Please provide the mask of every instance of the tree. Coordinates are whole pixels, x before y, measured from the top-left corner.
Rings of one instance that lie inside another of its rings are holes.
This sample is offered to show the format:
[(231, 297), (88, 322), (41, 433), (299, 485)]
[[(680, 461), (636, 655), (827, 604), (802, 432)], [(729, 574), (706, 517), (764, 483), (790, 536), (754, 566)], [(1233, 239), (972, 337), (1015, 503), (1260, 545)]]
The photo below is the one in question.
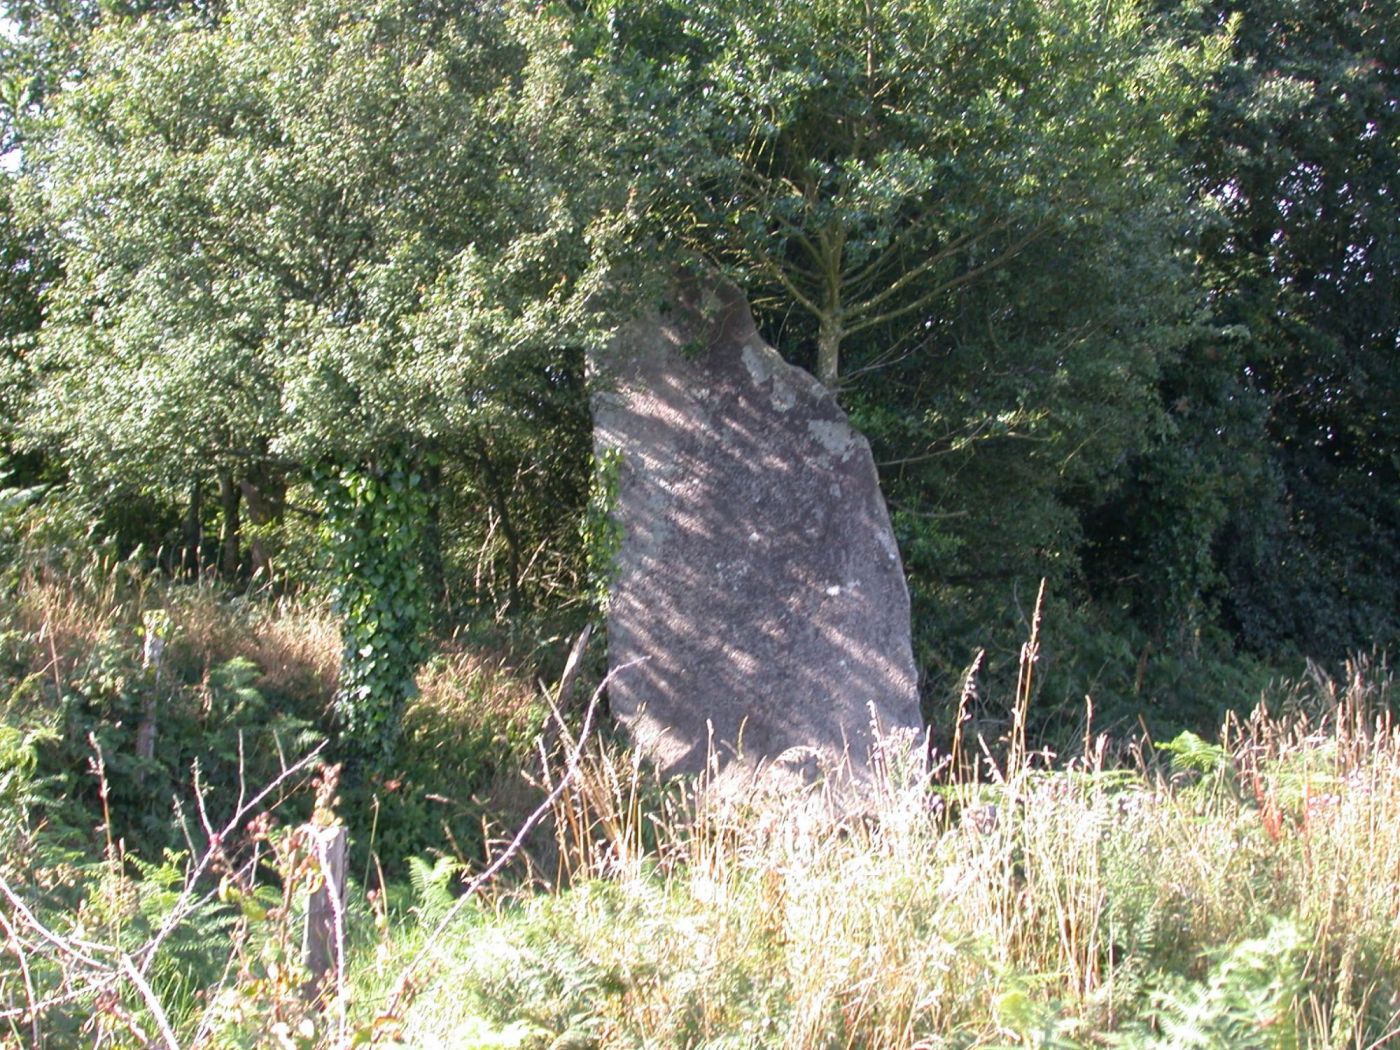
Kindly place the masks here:
[(140, 476), (174, 486), (217, 475), (237, 509), (237, 483), (279, 475), (314, 476), (330, 508), (347, 634), (341, 719), (365, 760), (378, 764), (392, 748), (398, 712), (412, 686), (422, 611), (417, 569), (424, 502), (413, 495), (435, 450), (503, 419), (493, 391), (515, 348), (586, 338), (584, 301), (591, 293), (589, 224), (609, 186), (586, 147), (588, 86), (577, 81), (564, 22), (519, 4), (443, 8), (429, 0), (390, 0), (352, 5), (338, 1), (246, 0), (217, 19), (140, 20), (98, 29), (88, 46), (84, 76), (56, 105), (52, 132), (36, 151), (49, 223), (60, 239), (65, 271), (43, 339), (44, 385), (33, 403), (37, 434), (56, 442), (88, 478)]
[[(1202, 232), (1201, 261), (1219, 334), (1198, 347), (1195, 386), (1215, 386), (1219, 418), (1200, 431), (1199, 447), (1216, 450), (1250, 432), (1251, 454), (1231, 457), (1232, 499), (1213, 543), (1223, 612), (1245, 645), (1267, 654), (1297, 648), (1315, 657), (1339, 658), (1350, 648), (1388, 643), (1400, 629), (1400, 421), (1394, 407), (1400, 403), (1400, 202), (1395, 191), (1400, 155), (1400, 10), (1393, 4), (1242, 0), (1204, 5), (1204, 19), (1236, 18), (1239, 26), (1231, 61), (1218, 75), (1208, 123), (1186, 143), (1199, 192), (1213, 216)], [(1212, 404), (1184, 384), (1178, 399), (1198, 412)]]
[[(1223, 38), (1185, 45), (1156, 30), (1135, 4), (1016, 0), (785, 0), (748, 4), (724, 1), (688, 5), (684, 16), (664, 3), (610, 4), (609, 17), (618, 47), (639, 50), (656, 142), (647, 159), (677, 175), (661, 188), (669, 231), (730, 272), (757, 296), (801, 313), (814, 329), (816, 375), (828, 385), (915, 347), (955, 294), (1041, 239), (1058, 238), (1161, 187), (1158, 160), (1194, 107)], [(845, 364), (851, 339), (879, 332), (884, 345)]]
[[(21, 415), (23, 395), (30, 385), (27, 358), (43, 320), (41, 297), (44, 288), (54, 277), (52, 261), (46, 252), (41, 234), (30, 227), (18, 213), (13, 200), (15, 176), (0, 174), (0, 485), (12, 480), (4, 475), (16, 465), (13, 461), (15, 431)], [(20, 483), (33, 482), (39, 462), (32, 457), (26, 469), (21, 471)]]
[(1229, 18), (1202, 30), (1153, 16), (1138, 5), (969, 0), (941, 3), (818, 0), (814, 3), (609, 4), (609, 54), (631, 55), (639, 127), (649, 129), (645, 163), (660, 174), (649, 199), (664, 230), (752, 291), (765, 333), (782, 352), (832, 384), (875, 449), (911, 586), (918, 656), (934, 696), (980, 645), (1024, 637), (1016, 616), (1045, 576), (1060, 596), (1086, 597), (1084, 517), (1115, 496), (1131, 462), (1170, 428), (1158, 384), (1193, 329), (1195, 301), (1181, 233), (1195, 222), (1176, 142), (1203, 119), (1208, 83), (1231, 39)]

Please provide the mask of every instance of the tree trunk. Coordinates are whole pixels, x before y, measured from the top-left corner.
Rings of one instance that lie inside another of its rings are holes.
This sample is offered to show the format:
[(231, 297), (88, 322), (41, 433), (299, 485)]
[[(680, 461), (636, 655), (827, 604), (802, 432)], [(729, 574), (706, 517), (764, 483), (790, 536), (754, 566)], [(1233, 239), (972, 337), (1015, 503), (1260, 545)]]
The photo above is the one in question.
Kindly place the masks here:
[(820, 318), (818, 342), (817, 378), (827, 388), (834, 391), (839, 378), (840, 350), (843, 334), (840, 323), (832, 316), (825, 314)]
[(238, 577), (241, 562), (240, 517), (241, 492), (230, 473), (225, 472), (220, 475), (220, 494), (222, 517), (219, 566), (221, 576), (226, 580), (232, 581)]
[(238, 484), (247, 507), (248, 520), (253, 527), (249, 553), (252, 571), (255, 577), (261, 577), (263, 583), (271, 583), (274, 577), (273, 546), (265, 529), (281, 522), (285, 512), (286, 480), (280, 473), (261, 464), (254, 468), (248, 478)]
[(203, 486), (200, 478), (196, 477), (191, 480), (189, 494), (189, 503), (184, 523), (182, 539), (182, 568), (188, 576), (198, 576), (201, 567), (203, 534), (202, 529), (202, 506)]

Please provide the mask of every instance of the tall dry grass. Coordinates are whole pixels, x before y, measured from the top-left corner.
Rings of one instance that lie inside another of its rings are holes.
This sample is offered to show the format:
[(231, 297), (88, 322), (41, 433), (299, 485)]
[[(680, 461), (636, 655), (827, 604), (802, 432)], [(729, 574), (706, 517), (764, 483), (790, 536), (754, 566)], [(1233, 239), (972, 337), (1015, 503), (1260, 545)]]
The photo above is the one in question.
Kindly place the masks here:
[[(396, 953), (430, 952), (429, 980), (403, 1020), (408, 1045), (868, 1047), (1318, 1047), (1365, 1050), (1400, 1044), (1400, 739), (1392, 674), (1382, 660), (1357, 660), (1335, 679), (1319, 671), (1224, 727), (1218, 745), (1185, 736), (1162, 747), (1090, 736), (1072, 761), (1032, 751), (1025, 738), (1037, 652), (1031, 636), (1004, 741), (957, 737), (956, 753), (925, 768), (885, 768), (869, 814), (845, 819), (819, 788), (778, 803), (714, 806), (699, 785), (657, 785), (635, 755), (616, 745), (594, 743), (554, 811), (555, 856), (537, 872), (555, 885), (549, 892), (498, 887), (428, 944), (413, 912), (401, 913), (355, 980), (364, 1004), (379, 1002)], [(172, 664), (192, 683), (237, 655), (257, 664), (262, 691), (324, 706), (333, 694), (340, 641), (325, 610), (233, 600), (211, 588), (170, 586), (118, 564), (95, 561), (85, 572), (32, 572), (5, 617), (34, 673), (62, 683), (108, 637), (136, 647), (148, 611), (170, 615)], [(537, 800), (517, 771), (542, 718), (538, 693), (501, 662), (453, 649), (426, 669), (406, 727), (407, 766), (378, 841), (440, 825), (449, 844), (482, 819), (482, 797), (512, 789)], [(472, 778), (496, 760), (490, 779)]]
[(231, 596), (227, 588), (212, 580), (173, 581), (130, 561), (95, 553), (86, 559), (56, 568), (37, 558), (21, 561), (4, 625), (20, 639), (19, 653), (28, 672), (52, 683), (56, 696), (92, 654), (110, 643), (139, 651), (147, 617), (158, 610), (169, 616), (167, 659), (170, 672), (192, 683), (206, 679), (212, 669), (240, 657), (258, 667), (257, 689), (280, 702), (289, 702), (308, 719), (323, 716), (334, 695), (341, 653), (338, 624), (325, 603)]
[(407, 1021), (419, 1045), (589, 1045), (826, 1047), (1116, 1046), (1381, 1048), (1400, 1038), (1400, 743), (1390, 713), (1394, 686), (1384, 665), (1357, 662), (1339, 682), (1322, 675), (1226, 727), (1220, 746), (1185, 738), (1158, 756), (1149, 747), (1129, 768), (1105, 762), (1123, 749), (1100, 737), (1066, 764), (1012, 741), (997, 760), (989, 743), (951, 784), (893, 770), (871, 819), (837, 819), (816, 790), (773, 811), (707, 806), (692, 793), (659, 789), (625, 750), (599, 748), (557, 821), (569, 884), (552, 895), (497, 899), (438, 947), (438, 976)]

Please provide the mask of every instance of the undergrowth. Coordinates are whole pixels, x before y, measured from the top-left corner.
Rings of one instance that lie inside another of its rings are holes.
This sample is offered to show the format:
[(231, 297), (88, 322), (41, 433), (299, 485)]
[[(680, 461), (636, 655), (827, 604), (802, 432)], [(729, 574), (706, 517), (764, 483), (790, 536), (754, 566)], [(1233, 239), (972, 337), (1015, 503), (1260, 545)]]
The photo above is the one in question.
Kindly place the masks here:
[[(1400, 730), (1393, 722), (1394, 683), (1385, 662), (1358, 660), (1335, 679), (1316, 669), (1207, 738), (1187, 733), (1159, 742), (1085, 734), (1064, 759), (1029, 743), (1037, 639), (1032, 638), (1001, 737), (987, 740), (959, 722), (950, 754), (885, 769), (858, 815), (821, 790), (762, 806), (691, 783), (657, 784), (635, 754), (568, 721), (534, 744), (549, 705), (542, 689), (499, 657), (449, 644), (421, 675), (398, 766), (358, 796), (340, 792), (322, 754), (339, 646), (330, 619), (315, 608), (164, 581), (118, 562), (14, 572), (0, 625), (0, 1045), (29, 1046), (546, 1047), (1234, 1048), (1372, 1050), (1400, 1039)], [(336, 914), (343, 943), (334, 971), (315, 981), (301, 949), (309, 897), (329, 884), (317, 836), (345, 825), (351, 830), (350, 875)], [(544, 796), (535, 834), (514, 833)]]
[[(565, 854), (592, 859), (553, 894), (498, 895), (477, 905), (431, 944), (433, 978), (404, 1020), (411, 1046), (667, 1046), (880, 1047), (1381, 1048), (1400, 1036), (1400, 734), (1390, 718), (1393, 685), (1387, 668), (1359, 662), (1340, 683), (1321, 675), (1225, 726), (1218, 744), (1187, 734), (1158, 747), (1141, 746), (1135, 762), (1108, 764), (1113, 742), (1099, 737), (1067, 763), (1012, 742), (994, 762), (990, 746), (964, 779), (896, 777), (863, 820), (835, 819), (819, 791), (763, 815), (661, 792), (623, 753), (596, 750), (571, 798), (592, 820), (559, 819)], [(394, 953), (421, 951), (421, 934), (410, 925), (395, 931)]]

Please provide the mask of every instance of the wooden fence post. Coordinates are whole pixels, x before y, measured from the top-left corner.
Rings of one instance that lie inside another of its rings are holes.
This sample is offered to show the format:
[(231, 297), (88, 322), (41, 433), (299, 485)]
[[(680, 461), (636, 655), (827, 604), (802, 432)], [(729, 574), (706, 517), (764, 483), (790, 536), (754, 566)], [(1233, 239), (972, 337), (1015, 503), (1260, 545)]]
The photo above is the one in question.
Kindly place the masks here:
[(303, 963), (310, 976), (302, 992), (308, 999), (322, 997), (325, 977), (334, 967), (338, 975), (343, 968), (345, 900), (346, 828), (340, 824), (327, 827), (306, 824), (305, 829), (322, 876), (320, 884), (308, 901), (303, 941)]

